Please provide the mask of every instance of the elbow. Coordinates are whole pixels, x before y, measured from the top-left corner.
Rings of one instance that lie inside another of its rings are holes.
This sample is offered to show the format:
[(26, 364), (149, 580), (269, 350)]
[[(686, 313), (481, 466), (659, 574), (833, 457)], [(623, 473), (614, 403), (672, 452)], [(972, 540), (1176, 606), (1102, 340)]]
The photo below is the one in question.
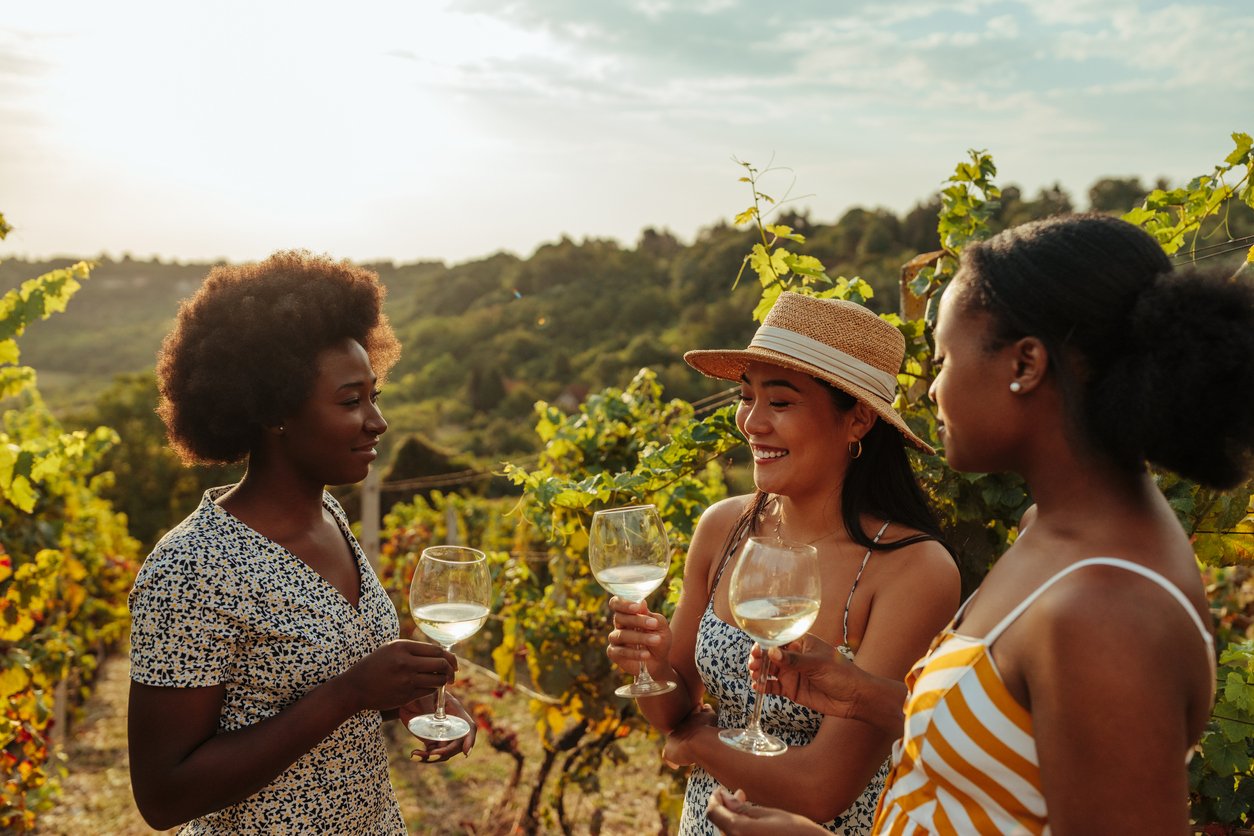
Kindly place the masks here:
[(179, 793), (165, 791), (162, 787), (148, 785), (144, 782), (135, 780), (133, 775), (132, 780), (132, 792), (137, 810), (148, 826), (157, 831), (168, 831), (185, 823), (194, 816), (178, 808)]
[(141, 816), (150, 828), (156, 831), (166, 831), (171, 830), (185, 823), (190, 818), (181, 816), (173, 810), (165, 808), (163, 805), (151, 802), (142, 802), (136, 794), (136, 806)]

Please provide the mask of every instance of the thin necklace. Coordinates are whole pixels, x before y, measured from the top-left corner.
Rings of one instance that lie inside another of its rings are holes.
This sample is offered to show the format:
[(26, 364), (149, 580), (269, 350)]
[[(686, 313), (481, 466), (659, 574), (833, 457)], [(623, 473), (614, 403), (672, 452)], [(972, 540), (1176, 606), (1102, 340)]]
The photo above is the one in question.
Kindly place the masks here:
[[(782, 506), (778, 497), (775, 498), (776, 513), (776, 519), (774, 528), (774, 532), (777, 539), (783, 540), (782, 531)], [(812, 545), (825, 538), (835, 535), (838, 531), (834, 530), (821, 535), (806, 543), (807, 546)]]

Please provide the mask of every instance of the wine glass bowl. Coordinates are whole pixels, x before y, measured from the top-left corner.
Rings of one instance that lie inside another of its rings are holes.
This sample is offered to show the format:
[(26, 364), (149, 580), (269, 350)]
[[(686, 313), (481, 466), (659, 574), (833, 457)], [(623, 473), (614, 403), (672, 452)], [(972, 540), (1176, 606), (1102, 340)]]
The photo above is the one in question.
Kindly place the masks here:
[[(775, 538), (754, 538), (748, 541), (732, 573), (728, 590), (730, 610), (737, 625), (764, 649), (786, 644), (804, 635), (817, 618), (821, 599), (821, 585), (816, 548), (811, 545), (790, 542)], [(761, 730), (760, 717), (765, 695), (755, 697), (749, 725), (742, 729), (725, 729), (719, 733), (720, 739), (729, 746), (755, 755), (768, 756), (781, 754), (789, 748), (784, 741)], [(764, 665), (769, 663), (764, 655)]]
[[(612, 594), (637, 603), (642, 602), (664, 582), (669, 568), (670, 552), (665, 530), (655, 505), (638, 505), (602, 510), (594, 513), (589, 536), (589, 564), (594, 577), (602, 587)], [(658, 695), (672, 691), (676, 686), (673, 682), (660, 682), (653, 679), (643, 661), (634, 681), (615, 690), (616, 695), (627, 698)]]
[[(425, 635), (448, 651), (456, 643), (472, 636), (487, 622), (491, 603), (491, 581), (485, 553), (468, 547), (443, 545), (429, 547), (422, 552), (409, 589), (410, 610), (417, 626)], [(420, 738), (439, 741), (456, 740), (469, 733), (471, 727), (464, 719), (445, 714), (445, 690), (442, 685), (438, 691), (435, 713), (413, 717), (408, 724), (409, 731)]]

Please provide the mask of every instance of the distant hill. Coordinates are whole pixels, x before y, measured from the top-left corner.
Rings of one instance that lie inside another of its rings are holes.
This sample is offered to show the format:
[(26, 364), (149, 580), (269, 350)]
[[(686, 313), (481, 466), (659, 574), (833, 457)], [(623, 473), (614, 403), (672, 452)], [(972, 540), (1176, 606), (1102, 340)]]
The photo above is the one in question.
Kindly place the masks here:
[[(759, 291), (748, 283), (733, 291), (732, 282), (753, 239), (743, 230), (716, 224), (687, 245), (666, 232), (647, 228), (632, 247), (606, 240), (560, 241), (543, 245), (526, 259), (503, 253), (452, 266), (436, 262), (371, 264), (389, 289), (387, 311), (405, 350), (383, 394), (394, 447), (410, 433), (489, 463), (535, 448), (531, 405), (539, 398), (574, 405), (589, 391), (625, 383), (642, 365), (657, 369), (669, 396), (697, 399), (718, 388), (682, 364), (682, 352), (693, 347), (744, 346), (754, 328), (749, 316)], [(41, 389), (54, 406), (65, 411), (85, 406), (122, 373), (148, 371), (181, 300), (193, 292), (212, 265), (103, 258), (66, 313), (32, 325), (21, 341), (22, 361), (38, 369)], [(895, 310), (899, 267), (915, 254), (938, 248), (935, 227), (938, 203), (934, 201), (899, 217), (885, 210), (852, 209), (834, 223), (815, 223), (802, 214), (776, 218), (807, 235), (806, 250), (826, 263), (830, 275), (861, 276), (877, 290), (872, 307)], [(1072, 209), (1070, 197), (1056, 187), (1028, 200), (1010, 185), (1003, 190), (1000, 226)], [(1136, 180), (1105, 179), (1090, 189), (1090, 201), (1097, 209), (1120, 211), (1138, 203), (1145, 191)], [(32, 262), (14, 259), (0, 263), (0, 292), (71, 260)], [(1229, 220), (1234, 235), (1254, 233), (1254, 213), (1239, 204)]]

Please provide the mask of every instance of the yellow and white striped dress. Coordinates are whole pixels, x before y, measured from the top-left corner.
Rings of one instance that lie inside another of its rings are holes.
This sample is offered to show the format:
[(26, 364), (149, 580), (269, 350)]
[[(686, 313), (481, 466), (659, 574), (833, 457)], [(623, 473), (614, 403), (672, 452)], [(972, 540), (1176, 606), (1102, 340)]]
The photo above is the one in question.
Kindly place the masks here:
[(1113, 566), (1131, 571), (1155, 582), (1175, 598), (1192, 618), (1205, 641), (1210, 661), (1214, 666), (1213, 640), (1188, 598), (1164, 576), (1131, 562), (1114, 558), (1091, 558), (1071, 565), (1046, 581), (982, 638), (964, 636), (952, 630), (966, 608), (966, 603), (908, 675), (904, 735), (894, 746), (891, 771), (878, 807), (873, 833), (882, 836), (933, 834), (1049, 834), (1049, 827), (1030, 714), (1009, 693), (992, 660), (991, 647), (998, 637), (1046, 590), (1070, 573), (1091, 565)]

